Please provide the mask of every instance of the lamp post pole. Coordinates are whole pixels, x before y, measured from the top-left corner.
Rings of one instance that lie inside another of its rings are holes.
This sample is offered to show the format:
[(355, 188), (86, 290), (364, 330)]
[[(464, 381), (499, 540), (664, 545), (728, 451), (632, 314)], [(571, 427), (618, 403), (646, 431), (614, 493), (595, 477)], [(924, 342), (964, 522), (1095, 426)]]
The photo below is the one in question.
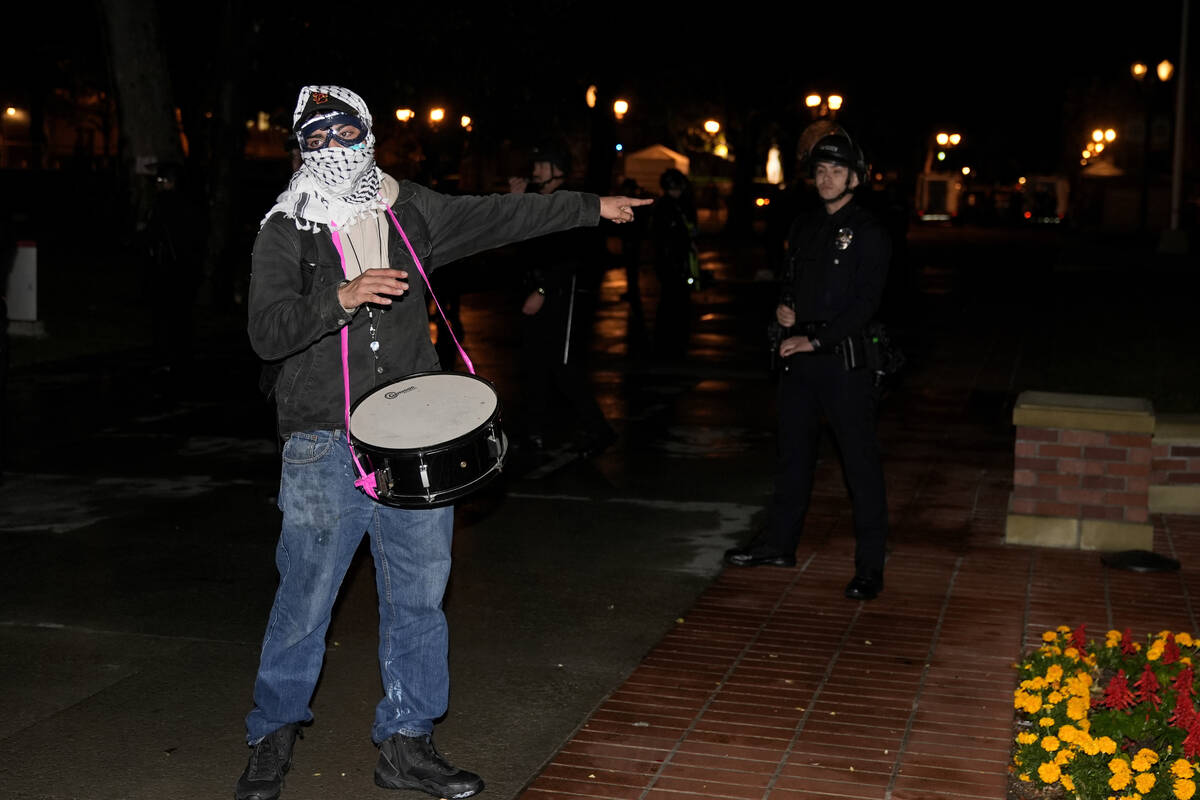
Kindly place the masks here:
[(1177, 75), (1175, 110), (1174, 150), (1173, 155), (1170, 230), (1178, 232), (1181, 195), (1183, 156), (1185, 104), (1186, 62), (1188, 39), (1189, 9), (1189, 0), (1182, 0), (1182, 19), (1180, 41), (1179, 68)]

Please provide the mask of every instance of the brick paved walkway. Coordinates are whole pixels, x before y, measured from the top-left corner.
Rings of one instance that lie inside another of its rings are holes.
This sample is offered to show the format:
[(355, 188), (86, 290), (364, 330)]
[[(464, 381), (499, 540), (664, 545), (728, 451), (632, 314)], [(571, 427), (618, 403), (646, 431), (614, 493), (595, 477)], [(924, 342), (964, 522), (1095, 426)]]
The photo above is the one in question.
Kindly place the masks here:
[[(984, 335), (969, 343), (951, 337), (936, 347), (911, 383), (890, 399), (881, 422), (892, 526), (885, 592), (874, 602), (856, 604), (841, 597), (854, 550), (850, 513), (836, 457), (824, 458), (795, 568), (726, 569), (634, 671), (593, 713), (520, 795), (521, 800), (592, 798), (640, 800), (845, 798), (915, 800), (1005, 797), (1013, 718), (1014, 661), (1049, 628), (1086, 624), (1090, 637), (1128, 627), (1138, 636), (1164, 629), (1196, 631), (1195, 574), (1186, 568), (1200, 557), (1200, 517), (1155, 517), (1155, 551), (1180, 559), (1186, 567), (1178, 573), (1136, 573), (1104, 567), (1097, 553), (1009, 546), (1002, 541), (1012, 478), (1012, 413), (999, 401), (980, 417), (979, 401), (1005, 394), (1004, 382), (1018, 356)], [(967, 350), (987, 354), (983, 359), (959, 358)]]

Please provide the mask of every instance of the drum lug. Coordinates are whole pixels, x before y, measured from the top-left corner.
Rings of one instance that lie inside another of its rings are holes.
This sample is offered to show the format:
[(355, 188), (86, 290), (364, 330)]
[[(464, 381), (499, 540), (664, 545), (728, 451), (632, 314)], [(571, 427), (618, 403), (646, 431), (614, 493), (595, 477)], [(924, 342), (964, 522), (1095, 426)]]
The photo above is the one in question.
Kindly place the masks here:
[(422, 459), (419, 465), (419, 472), (421, 483), (426, 492), (426, 497), (427, 501), (432, 500), (432, 496), (429, 490), (430, 489), (430, 485), (427, 466)]

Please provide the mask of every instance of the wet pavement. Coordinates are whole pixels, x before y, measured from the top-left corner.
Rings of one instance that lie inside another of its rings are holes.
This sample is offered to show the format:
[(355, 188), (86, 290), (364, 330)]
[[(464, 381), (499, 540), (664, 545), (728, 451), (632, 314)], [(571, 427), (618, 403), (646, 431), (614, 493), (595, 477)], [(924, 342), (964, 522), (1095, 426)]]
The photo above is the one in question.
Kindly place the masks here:
[[(1104, 250), (1059, 248), (1057, 234), (913, 230), (887, 317), (911, 358), (906, 375), (886, 396), (880, 420), (893, 530), (885, 593), (871, 604), (841, 598), (852, 562), (851, 519), (835, 453), (827, 440), (797, 568), (722, 569), (720, 554), (760, 526), (771, 483), (775, 407), (762, 336), (772, 297), (760, 244), (705, 240), (701, 259), (715, 280), (694, 298), (689, 353), (681, 361), (654, 358), (631, 316), (621, 269), (611, 270), (602, 289), (589, 374), (619, 440), (596, 458), (579, 459), (557, 441), (541, 455), (514, 453), (502, 479), (458, 507), (454, 566), (446, 604), (451, 634), (451, 706), (435, 737), (448, 758), (483, 775), (493, 798), (998, 798), (1005, 794), (1014, 659), (1048, 627), (1086, 623), (1090, 631), (1197, 629), (1192, 552), (1200, 548), (1196, 517), (1156, 517), (1155, 550), (1184, 561), (1181, 573), (1141, 575), (1104, 569), (1095, 554), (1005, 546), (1003, 532), (1012, 468), (1011, 401), (1036, 378), (1049, 314), (1072, 330), (1095, 309), (1077, 309), (1064, 319), (1060, 293), (1083, 270), (1094, 293), (1128, 265)], [(0, 701), (0, 796), (15, 798), (227, 798), (246, 758), (242, 725), (275, 580), (277, 444), (238, 316), (205, 318), (192, 364), (173, 378), (141, 341), (78, 327), (86, 354), (46, 342), (14, 342), (6, 471), (0, 491)], [(327, 662), (284, 798), (388, 797), (373, 784), (369, 727), (379, 691), (375, 651), (377, 616), (371, 564), (364, 547), (347, 577), (330, 632)], [(497, 384), (507, 430), (524, 423), (517, 370), (518, 299), (496, 287), (462, 296), (465, 343), (479, 374)], [(657, 285), (647, 264), (642, 273), (646, 327), (651, 330)]]

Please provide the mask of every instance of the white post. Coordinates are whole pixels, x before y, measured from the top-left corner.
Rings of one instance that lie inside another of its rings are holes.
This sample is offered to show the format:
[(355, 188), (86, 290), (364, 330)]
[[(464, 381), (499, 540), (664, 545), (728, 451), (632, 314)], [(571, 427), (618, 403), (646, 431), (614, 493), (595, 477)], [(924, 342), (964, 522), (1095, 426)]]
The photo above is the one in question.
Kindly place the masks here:
[(36, 241), (18, 241), (11, 270), (8, 275), (5, 295), (9, 332), (15, 334), (39, 333), (40, 329), (37, 317), (37, 252)]

